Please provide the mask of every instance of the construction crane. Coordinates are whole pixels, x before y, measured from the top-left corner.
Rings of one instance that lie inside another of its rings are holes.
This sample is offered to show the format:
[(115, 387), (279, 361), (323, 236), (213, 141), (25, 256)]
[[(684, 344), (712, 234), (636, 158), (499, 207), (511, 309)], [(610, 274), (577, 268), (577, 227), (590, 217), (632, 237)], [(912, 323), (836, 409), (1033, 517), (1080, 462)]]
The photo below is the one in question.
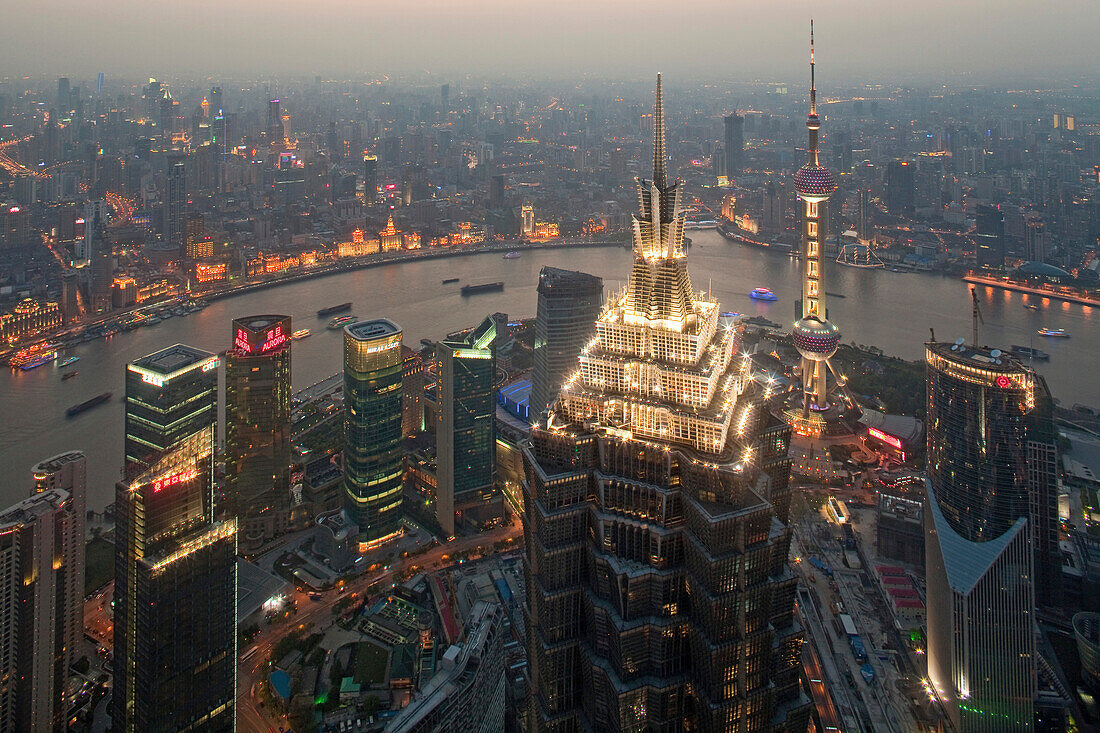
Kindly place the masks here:
[(972, 298), (973, 307), (972, 311), (973, 331), (973, 336), (972, 345), (976, 347), (979, 346), (978, 339), (978, 329), (979, 321), (984, 326), (984, 319), (981, 312), (979, 302), (976, 293), (975, 287), (971, 287), (970, 290)]

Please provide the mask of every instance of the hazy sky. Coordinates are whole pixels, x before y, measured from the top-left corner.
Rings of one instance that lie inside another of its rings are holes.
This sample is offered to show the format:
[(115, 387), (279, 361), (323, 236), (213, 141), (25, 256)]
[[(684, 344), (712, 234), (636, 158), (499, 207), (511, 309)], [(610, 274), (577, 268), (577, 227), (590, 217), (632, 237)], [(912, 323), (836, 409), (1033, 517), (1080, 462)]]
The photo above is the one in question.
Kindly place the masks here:
[(0, 76), (62, 74), (89, 79), (99, 70), (115, 76), (245, 75), (344, 78), (348, 76), (429, 72), (442, 78), (468, 74), (531, 74), (570, 77), (589, 72), (599, 77), (638, 78), (659, 69), (675, 76), (721, 80), (796, 79), (804, 63), (808, 18), (816, 16), (819, 68), (823, 78), (893, 80), (908, 71), (934, 79), (972, 73), (976, 82), (1095, 74), (1100, 65), (1096, 33), (1100, 26), (1100, 3), (1096, 0), (663, 0), (255, 0), (0, 0)]

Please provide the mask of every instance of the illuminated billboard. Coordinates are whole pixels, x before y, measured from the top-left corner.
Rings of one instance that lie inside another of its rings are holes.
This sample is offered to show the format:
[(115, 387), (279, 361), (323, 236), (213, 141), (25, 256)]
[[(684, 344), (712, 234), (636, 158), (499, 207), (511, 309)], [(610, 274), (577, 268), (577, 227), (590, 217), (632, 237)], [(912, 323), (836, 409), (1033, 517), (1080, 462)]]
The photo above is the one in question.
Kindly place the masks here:
[(269, 353), (285, 347), (290, 343), (292, 333), (290, 317), (281, 315), (267, 315), (237, 319), (233, 321), (234, 341), (233, 348), (239, 356), (255, 356)]

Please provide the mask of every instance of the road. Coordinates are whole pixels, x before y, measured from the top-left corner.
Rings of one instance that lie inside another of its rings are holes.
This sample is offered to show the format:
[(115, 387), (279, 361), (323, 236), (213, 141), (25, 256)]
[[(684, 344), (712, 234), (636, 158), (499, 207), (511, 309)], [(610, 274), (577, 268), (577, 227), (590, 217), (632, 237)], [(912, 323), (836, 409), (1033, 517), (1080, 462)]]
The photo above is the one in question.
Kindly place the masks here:
[(307, 593), (295, 591), (291, 597), (299, 611), (290, 621), (267, 627), (246, 647), (239, 650), (242, 658), (249, 657), (238, 669), (238, 731), (276, 731), (287, 727), (286, 717), (265, 707), (260, 707), (260, 688), (270, 668), (269, 657), (274, 646), (289, 634), (312, 626), (315, 631), (323, 631), (334, 623), (333, 605), (348, 594), (363, 594), (370, 585), (385, 582), (415, 565), (422, 570), (434, 570), (451, 564), (450, 556), (482, 546), (490, 550), (495, 542), (519, 538), (522, 533), (522, 524), (514, 518), (512, 523), (482, 534), (458, 539), (435, 547), (422, 554), (397, 560), (384, 571), (367, 574), (350, 582), (343, 593), (328, 591), (323, 594), (321, 600), (311, 602)]

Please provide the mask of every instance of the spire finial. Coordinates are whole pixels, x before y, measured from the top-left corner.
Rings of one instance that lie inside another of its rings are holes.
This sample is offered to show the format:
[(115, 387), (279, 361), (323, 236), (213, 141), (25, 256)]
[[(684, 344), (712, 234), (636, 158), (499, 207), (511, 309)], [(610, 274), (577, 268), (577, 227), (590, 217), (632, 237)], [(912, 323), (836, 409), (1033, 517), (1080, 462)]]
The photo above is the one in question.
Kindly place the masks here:
[(653, 181), (659, 188), (663, 188), (667, 182), (666, 169), (665, 134), (664, 130), (661, 79), (661, 74), (657, 73), (654, 119), (654, 147), (653, 170)]
[(811, 106), (810, 115), (816, 114), (816, 97), (815, 74), (814, 39), (813, 19), (811, 19), (810, 28), (810, 67), (811, 77), (810, 100)]

